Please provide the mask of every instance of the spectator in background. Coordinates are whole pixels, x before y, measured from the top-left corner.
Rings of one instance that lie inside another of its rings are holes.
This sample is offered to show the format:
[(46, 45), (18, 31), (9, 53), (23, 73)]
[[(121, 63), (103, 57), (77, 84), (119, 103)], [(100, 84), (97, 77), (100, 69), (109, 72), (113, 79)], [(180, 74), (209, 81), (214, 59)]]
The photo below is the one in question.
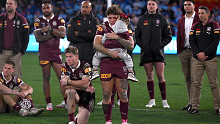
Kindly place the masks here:
[(98, 18), (101, 24), (103, 22), (104, 14), (102, 10), (100, 10), (97, 15)]
[(135, 13), (136, 16), (139, 17), (141, 16), (141, 10), (138, 6), (134, 6), (133, 12), (131, 13)]
[(6, 13), (0, 15), (0, 24), (5, 27), (0, 29), (0, 72), (2, 72), (2, 68), (1, 67), (3, 67), (5, 63), (5, 61), (13, 61), (15, 64), (15, 70), (13, 74), (14, 75), (19, 78), (21, 78), (22, 72), (21, 74), (21, 69), (22, 57), (25, 53), (29, 42), (29, 28), (28, 23), (25, 17), (18, 13), (16, 11), (17, 5), (18, 7), (16, 0), (7, 0), (6, 5)]
[(81, 7), (81, 0), (77, 0), (74, 6), (74, 12), (76, 12), (80, 11)]
[(131, 18), (130, 24), (131, 24), (134, 29), (138, 21), (138, 17), (134, 14), (136, 13), (132, 13)]
[(103, 7), (102, 2), (101, 0), (97, 0), (94, 6), (95, 6), (93, 12), (95, 13), (99, 13), (100, 10), (102, 10), (102, 5)]
[(128, 14), (132, 15), (133, 9), (131, 5), (130, 4), (126, 4), (124, 8), (122, 8), (124, 12), (128, 15)]

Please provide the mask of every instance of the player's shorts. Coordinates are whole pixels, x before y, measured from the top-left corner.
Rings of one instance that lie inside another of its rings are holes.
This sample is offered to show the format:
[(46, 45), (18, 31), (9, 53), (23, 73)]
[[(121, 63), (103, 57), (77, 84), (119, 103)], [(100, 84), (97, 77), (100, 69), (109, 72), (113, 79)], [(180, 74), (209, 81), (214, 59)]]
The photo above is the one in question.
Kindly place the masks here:
[(121, 79), (127, 79), (128, 73), (126, 66), (123, 60), (118, 60), (110, 58), (104, 58), (101, 60), (100, 67), (100, 80), (103, 81), (108, 81), (112, 79), (114, 77)]
[(46, 50), (43, 49), (39, 50), (39, 63), (41, 67), (42, 65), (42, 67), (52, 62), (59, 63), (57, 64), (61, 64), (63, 63), (62, 60), (61, 50), (60, 49), (58, 50)]
[(83, 107), (89, 111), (90, 113), (93, 105), (93, 99), (91, 99), (89, 103), (91, 104), (88, 105), (83, 102), (83, 94), (78, 94), (80, 99), (78, 103), (77, 102), (78, 105)]

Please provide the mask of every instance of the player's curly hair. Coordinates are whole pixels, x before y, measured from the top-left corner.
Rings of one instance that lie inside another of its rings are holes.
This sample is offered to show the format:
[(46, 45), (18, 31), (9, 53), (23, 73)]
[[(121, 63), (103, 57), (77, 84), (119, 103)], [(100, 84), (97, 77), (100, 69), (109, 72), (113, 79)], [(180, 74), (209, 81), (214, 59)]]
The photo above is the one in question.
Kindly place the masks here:
[(52, 4), (52, 1), (50, 0), (42, 0), (42, 4), (46, 4), (47, 3)]
[(111, 5), (107, 10), (105, 13), (107, 15), (113, 14), (114, 15), (121, 15), (119, 14), (123, 13), (119, 6), (117, 5)]
[(77, 48), (73, 46), (69, 46), (69, 47), (65, 49), (65, 55), (67, 53), (71, 53), (75, 55), (79, 55), (78, 49)]

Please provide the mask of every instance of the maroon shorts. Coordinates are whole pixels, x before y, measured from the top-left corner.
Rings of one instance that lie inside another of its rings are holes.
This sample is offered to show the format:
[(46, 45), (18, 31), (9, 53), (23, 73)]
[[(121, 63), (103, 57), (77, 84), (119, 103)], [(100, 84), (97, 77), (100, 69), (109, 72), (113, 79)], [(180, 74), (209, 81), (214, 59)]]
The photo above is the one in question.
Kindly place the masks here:
[(103, 81), (108, 81), (112, 79), (114, 77), (121, 79), (127, 79), (128, 73), (126, 66), (123, 60), (117, 60), (110, 58), (104, 58), (101, 60), (100, 67), (100, 75), (101, 73), (100, 80)]
[(39, 63), (41, 67), (42, 65), (42, 67), (48, 64), (49, 63), (54, 62), (60, 64), (64, 63), (62, 61), (62, 57), (60, 49), (58, 50), (48, 50), (42, 49), (40, 50), (39, 51)]
[(89, 103), (91, 104), (88, 105), (83, 102), (83, 93), (81, 96), (79, 93), (79, 99), (80, 97), (78, 104), (78, 105), (83, 107), (89, 111), (90, 113), (93, 105), (93, 99), (91, 99)]

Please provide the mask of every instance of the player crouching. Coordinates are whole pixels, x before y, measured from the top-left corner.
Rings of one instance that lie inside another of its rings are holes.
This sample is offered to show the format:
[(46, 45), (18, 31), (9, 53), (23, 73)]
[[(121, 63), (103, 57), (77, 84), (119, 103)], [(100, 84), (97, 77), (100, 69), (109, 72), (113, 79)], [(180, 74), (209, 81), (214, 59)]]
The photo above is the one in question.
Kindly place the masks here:
[(12, 74), (15, 70), (15, 63), (12, 61), (6, 61), (4, 66), (3, 67), (3, 71), (0, 75), (0, 84), (6, 86), (7, 88), (5, 89), (10, 90), (14, 91), (13, 90), (13, 88), (16, 86), (20, 88), (18, 88), (19, 92), (15, 91), (13, 92), (17, 92), (12, 98), (10, 94), (5, 94), (4, 92), (0, 92), (0, 113), (9, 113), (14, 112), (14, 110), (18, 111), (21, 116), (26, 116), (28, 115), (33, 116), (42, 114), (44, 110), (44, 108), (40, 108), (40, 109), (34, 107), (32, 99), (30, 95), (34, 92), (33, 91), (32, 87), (24, 83), (21, 79), (14, 76)]
[[(62, 73), (60, 82), (62, 86), (66, 88), (67, 103), (67, 107), (69, 118), (69, 124), (76, 124), (74, 123), (82, 124), (86, 124), (88, 121), (90, 114), (94, 97), (95, 97), (95, 90), (90, 80), (91, 72), (91, 66), (87, 62), (81, 61), (79, 59), (78, 51), (77, 47), (69, 46), (65, 51), (66, 62), (62, 65), (61, 69)], [(78, 117), (76, 121), (74, 118), (74, 113), (76, 109), (76, 104), (78, 104)]]

